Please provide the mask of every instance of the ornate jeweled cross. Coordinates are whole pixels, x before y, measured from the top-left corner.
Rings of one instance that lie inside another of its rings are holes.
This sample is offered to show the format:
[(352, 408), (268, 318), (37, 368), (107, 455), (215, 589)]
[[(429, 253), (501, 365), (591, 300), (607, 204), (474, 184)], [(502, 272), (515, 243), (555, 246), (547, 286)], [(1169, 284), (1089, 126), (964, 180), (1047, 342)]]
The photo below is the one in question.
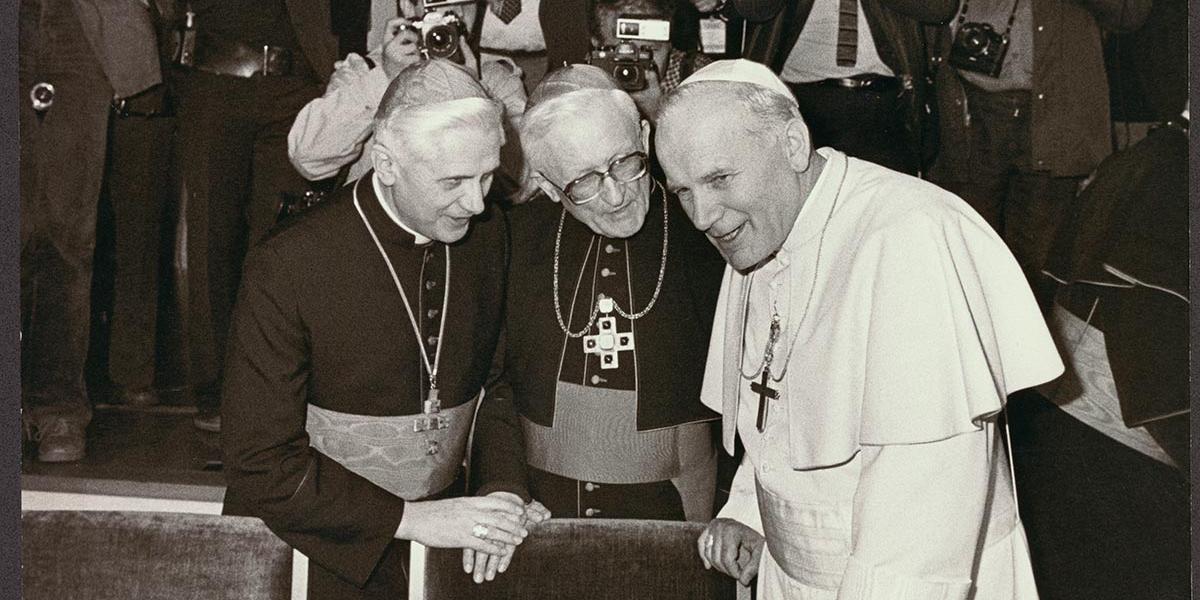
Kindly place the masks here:
[(616, 318), (610, 314), (614, 308), (613, 299), (601, 295), (599, 299), (599, 312), (607, 315), (596, 320), (598, 333), (583, 337), (584, 353), (589, 354), (594, 354), (599, 356), (602, 369), (619, 369), (619, 351), (633, 351), (635, 346), (633, 332), (618, 332), (616, 328)]
[(768, 386), (771, 380), (770, 370), (774, 355), (774, 349), (778, 341), (781, 329), (779, 313), (774, 313), (770, 326), (768, 343), (764, 352), (763, 364), (760, 381), (752, 381), (750, 388), (752, 392), (758, 395), (758, 407), (756, 421), (757, 430), (761, 433), (765, 430), (768, 406), (767, 400), (779, 400), (779, 391)]

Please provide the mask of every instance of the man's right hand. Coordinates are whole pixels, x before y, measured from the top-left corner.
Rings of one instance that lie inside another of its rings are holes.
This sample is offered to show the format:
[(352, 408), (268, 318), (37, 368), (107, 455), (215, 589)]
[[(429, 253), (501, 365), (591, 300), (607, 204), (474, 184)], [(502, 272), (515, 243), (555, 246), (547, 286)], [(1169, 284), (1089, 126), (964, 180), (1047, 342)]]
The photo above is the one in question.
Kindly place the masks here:
[[(396, 538), (416, 541), (430, 547), (447, 548), (465, 548), (496, 555), (504, 555), (507, 546), (519, 545), (529, 533), (523, 524), (524, 508), (519, 499), (515, 502), (504, 497), (488, 496), (412, 502), (406, 504), (401, 522), (395, 534)], [(481, 538), (474, 535), (477, 524), (486, 528), (486, 532)]]
[(412, 28), (408, 19), (401, 17), (397, 17), (387, 22), (385, 26), (385, 33), (382, 51), (382, 66), (389, 79), (393, 78), (406, 67), (419, 61), (421, 57), (418, 46), (419, 38), (419, 32)]
[(712, 521), (697, 540), (698, 550), (706, 569), (715, 567), (720, 571), (738, 580), (744, 586), (748, 586), (757, 574), (764, 542), (763, 536), (751, 528), (733, 519), (717, 518)]

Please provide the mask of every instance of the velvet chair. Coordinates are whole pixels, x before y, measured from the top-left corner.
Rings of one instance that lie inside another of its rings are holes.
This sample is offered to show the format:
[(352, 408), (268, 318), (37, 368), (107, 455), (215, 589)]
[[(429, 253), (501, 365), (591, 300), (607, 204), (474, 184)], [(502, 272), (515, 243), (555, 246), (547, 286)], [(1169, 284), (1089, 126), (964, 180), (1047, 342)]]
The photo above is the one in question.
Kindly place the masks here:
[(26, 511), (22, 513), (21, 542), (23, 599), (28, 600), (54, 599), (129, 600), (238, 598), (243, 599), (291, 599), (292, 550), (265, 527), (261, 521), (253, 518), (177, 513), (75, 511)]
[[(414, 547), (414, 576), (410, 600), (477, 599), (599, 600), (641, 598), (660, 600), (735, 599), (735, 581), (715, 571), (705, 571), (696, 549), (696, 541), (705, 525), (697, 523), (638, 520), (554, 519), (538, 527), (518, 548), (508, 570), (493, 581), (477, 585), (462, 571), (462, 550), (425, 549)], [(424, 569), (419, 568), (424, 556)]]

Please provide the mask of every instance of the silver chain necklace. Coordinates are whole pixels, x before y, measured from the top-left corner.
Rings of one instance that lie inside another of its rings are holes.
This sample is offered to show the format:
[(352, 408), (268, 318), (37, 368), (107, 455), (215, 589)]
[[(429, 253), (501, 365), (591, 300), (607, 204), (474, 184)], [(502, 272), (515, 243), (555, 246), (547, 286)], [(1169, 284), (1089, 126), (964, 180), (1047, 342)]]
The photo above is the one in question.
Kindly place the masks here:
[[(807, 317), (815, 291), (820, 265), (825, 236), (839, 200), (848, 169), (848, 163), (843, 169), (839, 184), (826, 219), (822, 227), (815, 258), (813, 278), (801, 316), (792, 333), (792, 338), (783, 365), (778, 374), (771, 373), (770, 379), (779, 383), (786, 374), (795, 345), (799, 338), (800, 329)], [(761, 366), (750, 374), (743, 372), (745, 346), (744, 342), (749, 310), (749, 297), (756, 271), (750, 275), (745, 294), (745, 310), (743, 318), (741, 355), (738, 366), (739, 372), (744, 379), (753, 380), (769, 369), (774, 357), (774, 347), (778, 340), (781, 316), (774, 305), (771, 326), (771, 333)]]
[[(553, 271), (553, 292), (555, 315), (560, 329), (570, 338), (580, 338), (587, 334), (595, 323), (600, 310), (600, 304), (597, 298), (593, 301), (589, 318), (583, 329), (577, 332), (571, 332), (562, 315), (558, 291), (559, 287), (560, 257), (561, 238), (567, 212), (565, 206), (561, 212), (555, 239)], [(631, 314), (626, 312), (611, 298), (614, 310), (623, 317), (631, 321), (639, 319), (646, 315), (653, 307), (657, 300), (661, 291), (664, 278), (668, 252), (668, 200), (664, 191), (662, 195), (663, 205), (663, 239), (659, 273), (657, 277), (656, 287), (649, 302), (641, 311)], [(661, 188), (656, 180), (651, 179), (654, 186)], [(651, 198), (654, 192), (653, 186), (651, 191)]]

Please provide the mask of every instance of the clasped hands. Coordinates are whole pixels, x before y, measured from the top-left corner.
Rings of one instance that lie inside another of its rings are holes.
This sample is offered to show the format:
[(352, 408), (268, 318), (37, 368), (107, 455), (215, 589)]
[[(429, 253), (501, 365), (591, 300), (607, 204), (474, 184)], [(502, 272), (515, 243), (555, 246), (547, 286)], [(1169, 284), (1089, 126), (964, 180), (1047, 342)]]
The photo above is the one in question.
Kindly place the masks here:
[(757, 574), (764, 543), (764, 537), (753, 529), (735, 520), (726, 518), (717, 518), (710, 522), (697, 540), (698, 551), (706, 569), (716, 568), (727, 575), (736, 579), (744, 586), (749, 586)]
[(395, 537), (416, 541), (430, 547), (445, 548), (463, 548), (463, 568), (478, 583), (492, 580), (507, 569), (516, 546), (523, 542), (531, 528), (551, 517), (549, 512), (540, 502), (532, 501), (527, 505), (515, 494), (508, 492), (495, 492), (483, 497), (468, 497), (408, 503)]

